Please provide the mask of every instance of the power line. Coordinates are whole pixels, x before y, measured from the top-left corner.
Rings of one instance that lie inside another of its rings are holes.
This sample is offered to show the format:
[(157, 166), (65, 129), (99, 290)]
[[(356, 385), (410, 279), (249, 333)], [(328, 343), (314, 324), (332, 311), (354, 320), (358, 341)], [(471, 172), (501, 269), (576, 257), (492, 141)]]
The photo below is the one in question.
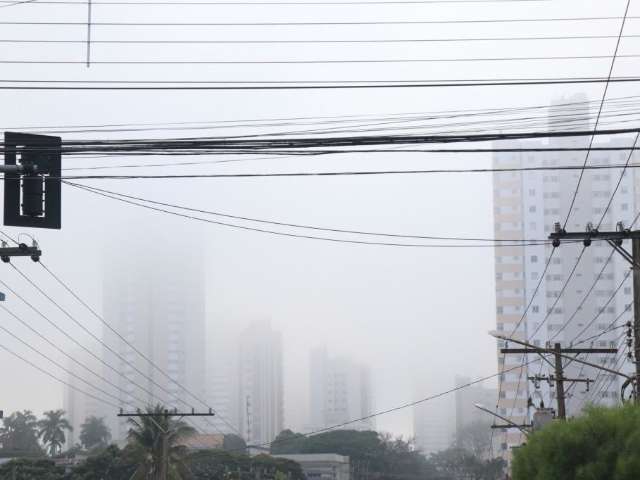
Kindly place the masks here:
[[(335, 44), (375, 44), (398, 43), (460, 43), (473, 42), (532, 41), (584, 40), (595, 39), (615, 39), (618, 35), (566, 35), (564, 36), (554, 36), (476, 37), (422, 38), (406, 38), (390, 39), (386, 38), (358, 39), (269, 39), (247, 40), (182, 40), (160, 39), (141, 40), (135, 39), (98, 40), (92, 40), (92, 44)], [(0, 39), (0, 43), (11, 43), (20, 44), (24, 43), (47, 44), (85, 44), (87, 40), (57, 39), (21, 39), (9, 38), (7, 39)], [(638, 38), (640, 35), (630, 34), (621, 38)], [(534, 0), (538, 1), (548, 1), (546, 0)]]
[[(66, 283), (48, 267), (44, 263), (39, 262), (40, 266), (77, 301), (85, 308), (107, 328), (158, 372), (207, 408), (211, 408), (206, 403), (184, 386), (170, 376), (146, 355), (140, 351), (137, 347), (130, 342), (112, 326), (87, 303)], [(217, 417), (221, 419), (231, 430), (237, 432), (236, 428), (230, 422), (217, 412), (215, 412)]]
[(9, 291), (19, 299), (33, 311), (46, 321), (68, 339), (102, 364), (118, 375), (123, 377), (128, 382), (136, 386), (141, 390), (148, 394), (152, 398), (157, 398), (150, 390), (128, 378), (109, 363), (105, 361), (97, 355), (89, 348), (76, 339), (54, 322), (51, 320), (27, 300), (8, 285), (0, 278), (0, 283)]
[[(397, 406), (355, 419), (352, 419), (345, 422), (309, 432), (305, 434), (300, 434), (306, 437), (342, 428), (346, 426), (405, 409), (442, 397), (460, 390), (473, 386), (517, 369), (521, 368), (519, 365), (503, 371), (471, 381), (448, 390), (415, 401), (402, 404)], [(280, 442), (274, 441), (252, 446), (256, 447), (264, 447), (287, 442), (287, 439)], [(527, 365), (539, 360), (536, 359), (526, 363)]]
[(155, 201), (148, 199), (124, 194), (95, 187), (66, 182), (69, 186), (85, 187), (94, 191), (108, 194), (152, 204), (198, 213), (202, 213), (215, 216), (272, 225), (337, 233), (354, 234), (360, 235), (429, 240), (475, 241), (480, 242), (490, 242), (499, 244), (505, 242), (522, 242), (547, 244), (550, 242), (546, 239), (503, 239), (480, 237), (464, 237), (442, 236), (401, 234), (385, 232), (378, 232), (322, 227), (310, 225), (290, 223), (255, 218), (187, 207), (169, 203)]
[(24, 279), (68, 318), (73, 322), (93, 339), (126, 364), (143, 377), (165, 393), (180, 403), (190, 406), (188, 403), (179, 398), (157, 382), (147, 374), (143, 372), (131, 362), (107, 344), (87, 328), (39, 286), (12, 263), (9, 265)]
[(636, 135), (634, 141), (627, 157), (627, 159), (623, 169), (619, 177), (615, 187), (609, 200), (595, 229), (599, 229), (603, 222), (612, 204), (614, 198), (620, 186), (629, 165), (633, 155), (636, 146), (640, 137), (640, 130)]
[(19, 317), (5, 306), (0, 304), (0, 308), (4, 309), (9, 315), (52, 347), (68, 359), (90, 373), (103, 382), (124, 394), (124, 395), (138, 400), (134, 395), (126, 391), (99, 373), (89, 367), (84, 363), (78, 360), (66, 352), (61, 347), (31, 325)]
[[(304, 64), (377, 64), (400, 63), (428, 63), (493, 62), (519, 61), (592, 60), (611, 59), (611, 55), (576, 55), (572, 56), (545, 56), (511, 57), (438, 58), (379, 59), (321, 59), (299, 60), (286, 59), (282, 60), (112, 60), (106, 61), (94, 60), (90, 63), (106, 65), (251, 65)], [(46, 65), (50, 64), (67, 65), (84, 64), (86, 61), (62, 60), (12, 59), (0, 59), (0, 64), (33, 64)], [(639, 58), (640, 54), (624, 54), (616, 58)]]
[[(113, 399), (117, 402), (122, 403), (126, 405), (133, 406), (133, 405), (125, 400), (122, 400), (110, 393), (97, 386), (94, 385), (70, 370), (68, 369), (52, 358), (48, 356), (1, 325), (0, 326), (0, 330), (1, 330), (31, 350), (59, 368), (69, 375), (77, 379), (87, 385), (93, 388), (99, 392)], [(6, 307), (0, 304), (0, 307), (11, 314)], [(143, 406), (145, 402), (138, 400)]]
[[(133, 180), (148, 179), (152, 180), (181, 179), (213, 179), (238, 178), (321, 177), (352, 176), (404, 175), (459, 173), (486, 173), (509, 172), (544, 171), (563, 171), (582, 170), (581, 166), (566, 166), (546, 167), (537, 167), (495, 168), (455, 169), (409, 170), (348, 171), (320, 172), (293, 172), (271, 173), (245, 173), (223, 174), (172, 174), (150, 175), (67, 175), (60, 177), (54, 177), (65, 181), (72, 180)], [(626, 168), (622, 163), (612, 165), (590, 165), (585, 170), (608, 170)], [(639, 168), (640, 164), (627, 165), (627, 168)], [(0, 177), (1, 181), (5, 177)]]
[[(232, 120), (200, 121), (127, 123), (53, 125), (5, 126), (1, 130), (21, 130), (56, 131), (60, 133), (73, 133), (94, 132), (86, 129), (100, 129), (112, 127), (177, 127), (196, 128), (203, 125), (208, 128), (213, 126), (222, 128), (275, 126), (307, 124), (327, 124), (344, 123), (372, 119), (376, 120), (387, 119), (400, 119), (404, 118), (426, 120), (431, 120), (474, 117), (492, 115), (505, 115), (514, 112), (548, 109), (549, 104), (536, 104), (521, 106), (484, 109), (473, 109), (443, 110), (427, 112), (418, 111), (393, 113), (382, 116), (378, 114), (358, 114), (327, 116), (266, 117), (262, 118), (245, 118)], [(576, 111), (581, 112), (595, 101), (586, 100), (553, 104), (558, 107), (568, 107), (562, 110), (568, 112)], [(605, 100), (607, 104), (611, 104), (627, 106), (636, 105), (635, 100), (640, 99), (639, 95), (631, 95), (612, 98)], [(0, 80), (0, 82), (6, 82), (11, 80)], [(124, 131), (119, 129), (107, 131)]]
[(418, 244), (357, 240), (343, 239), (331, 237), (324, 237), (271, 230), (227, 223), (168, 210), (137, 202), (128, 199), (94, 190), (90, 187), (78, 184), (71, 184), (64, 182), (71, 186), (100, 196), (154, 211), (192, 220), (243, 230), (294, 238), (317, 240), (338, 243), (344, 243), (362, 245), (403, 247), (432, 248), (495, 248), (494, 244), (472, 245), (464, 244), (460, 245), (452, 244)]
[(7, 3), (3, 5), (0, 5), (0, 8), (4, 8), (9, 7), (36, 2), (39, 0), (21, 0), (15, 1), (15, 0), (8, 3), (6, 2), (0, 2), (1, 3)]
[[(140, 375), (168, 395), (168, 398), (173, 398), (179, 403), (189, 406), (189, 403), (183, 400), (165, 388), (148, 375), (143, 372), (130, 361), (125, 358), (92, 333), (80, 322), (72, 316), (62, 307), (29, 278), (14, 265), (10, 264), (21, 276), (52, 303), (71, 320), (95, 340)], [(94, 354), (80, 343), (61, 329), (54, 323), (37, 310), (29, 303), (25, 299), (9, 288), (14, 294), (62, 333), (79, 346), (89, 353), (103, 364), (132, 384), (136, 386), (153, 398), (159, 399), (162, 403), (162, 400), (148, 389), (128, 378), (108, 363)], [(0, 280), (0, 283), (5, 283)]]
[(535, 86), (573, 84), (616, 83), (640, 82), (640, 77), (622, 76), (609, 79), (594, 77), (560, 77), (552, 78), (506, 79), (494, 78), (490, 79), (392, 80), (338, 80), (258, 81), (246, 80), (242, 81), (178, 80), (144, 80), (140, 81), (130, 80), (38, 80), (28, 79), (0, 80), (0, 90), (119, 90), (128, 91), (183, 90), (187, 91), (196, 90), (246, 91), (253, 90), (323, 90), (346, 89), (429, 88), (473, 87), (490, 86)]
[[(622, 20), (617, 40), (607, 78), (612, 78), (613, 71), (625, 24), (631, 0), (627, 0), (625, 11)], [(579, 175), (576, 187), (570, 203), (569, 208), (563, 227), (566, 227), (573, 209), (575, 203), (584, 173), (584, 168)], [(597, 130), (600, 117), (605, 101), (609, 85), (609, 81), (607, 81), (604, 86), (602, 98), (595, 121), (594, 130)], [(594, 136), (591, 136), (589, 143), (589, 150), (587, 150), (584, 161), (584, 166), (587, 165), (592, 145), (594, 140)]]
[(37, 370), (55, 380), (58, 382), (95, 400), (117, 409), (119, 408), (118, 405), (114, 404), (103, 398), (96, 396), (77, 387), (72, 385), (40, 367), (24, 357), (11, 350), (7, 347), (0, 344), (0, 348), (4, 349), (6, 351), (17, 358), (28, 364)]
[[(279, 1), (265, 1), (251, 2), (241, 1), (237, 2), (221, 1), (204, 1), (200, 2), (188, 1), (183, 2), (173, 1), (159, 1), (97, 1), (92, 4), (97, 6), (104, 5), (139, 5), (143, 6), (150, 5), (176, 5), (183, 6), (187, 5), (210, 6), (218, 5), (247, 6), (273, 5), (292, 6), (306, 6), (329, 5), (333, 6), (352, 5), (403, 5), (424, 4), (491, 3), (513, 3), (536, 2), (545, 2), (550, 0), (403, 0), (395, 1), (371, 0), (320, 1), (301, 2)], [(17, 4), (37, 2), (42, 5), (45, 4), (80, 5), (82, 6), (86, 5), (86, 1), (52, 0), (27, 0), (18, 2), (11, 0), (0, 0), (0, 4), (5, 3)]]
[[(536, 18), (487, 19), (449, 20), (398, 20), (358, 21), (321, 21), (317, 22), (307, 21), (265, 22), (94, 22), (91, 26), (135, 26), (139, 27), (150, 26), (269, 26), (322, 26), (351, 25), (404, 25), (413, 24), (417, 25), (436, 24), (493, 24), (516, 23), (565, 22), (585, 22), (619, 20), (626, 17), (608, 16), (596, 16), (592, 17), (570, 17)], [(0, 25), (26, 25), (35, 26), (39, 25), (52, 26), (79, 26), (86, 27), (86, 22), (62, 21), (0, 21)], [(639, 19), (640, 16), (627, 16), (628, 19)]]

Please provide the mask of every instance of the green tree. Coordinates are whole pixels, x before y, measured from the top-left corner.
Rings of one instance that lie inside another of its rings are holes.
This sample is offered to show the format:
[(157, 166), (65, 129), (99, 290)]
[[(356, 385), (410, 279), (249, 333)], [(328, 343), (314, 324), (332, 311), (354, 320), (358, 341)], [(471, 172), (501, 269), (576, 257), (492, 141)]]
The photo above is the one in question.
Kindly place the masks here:
[(222, 449), (228, 451), (238, 453), (243, 453), (246, 449), (246, 443), (243, 438), (235, 434), (225, 434), (223, 438), (223, 444)]
[(258, 455), (254, 457), (222, 450), (202, 450), (191, 453), (186, 460), (188, 473), (186, 480), (253, 480), (257, 478), (264, 478), (290, 480), (305, 480), (304, 474), (299, 464), (288, 459), (276, 458), (266, 455)]
[(130, 480), (138, 468), (134, 453), (128, 447), (122, 450), (115, 445), (111, 445), (95, 454), (90, 456), (83, 462), (72, 470), (69, 480)]
[(527, 444), (516, 450), (512, 467), (514, 480), (635, 480), (640, 478), (640, 406), (628, 405), (623, 407), (611, 408), (601, 408), (591, 407), (581, 416), (564, 422), (556, 421), (529, 436)]
[(302, 453), (302, 450), (306, 441), (306, 437), (302, 434), (294, 433), (291, 429), (286, 429), (278, 434), (270, 446), (270, 450), (272, 454), (297, 453)]
[(36, 459), (20, 458), (8, 462), (0, 466), (0, 479), (33, 480), (63, 480), (65, 475), (64, 468), (56, 466), (53, 461), (45, 459)]
[(82, 444), (87, 450), (99, 447), (106, 447), (111, 439), (111, 435), (109, 430), (105, 423), (103, 418), (99, 418), (94, 416), (89, 416), (80, 427), (80, 435), (79, 437)]
[(488, 457), (491, 447), (491, 421), (475, 421), (464, 426), (457, 435), (456, 446), (471, 452), (477, 457), (484, 458)]
[(42, 454), (42, 450), (38, 442), (37, 435), (37, 420), (31, 411), (25, 410), (21, 412), (15, 412), (3, 419), (3, 426), (0, 430), (0, 443), (2, 443), (1, 455), (5, 457), (22, 456), (36, 456)]
[(503, 478), (506, 465), (504, 461), (500, 458), (488, 460), (483, 459), (475, 455), (473, 452), (455, 446), (431, 455), (430, 460), (440, 477), (445, 479), (458, 480), (497, 480)]
[(184, 422), (172, 419), (169, 415), (165, 415), (165, 409), (160, 404), (153, 407), (149, 406), (146, 410), (147, 416), (132, 417), (128, 420), (130, 427), (128, 434), (128, 440), (134, 454), (139, 462), (140, 467), (133, 478), (160, 478), (163, 468), (163, 455), (164, 443), (166, 440), (166, 447), (168, 463), (167, 473), (169, 479), (179, 480), (184, 478), (184, 462), (187, 452), (186, 448), (180, 443), (181, 438), (192, 434), (195, 430)]
[(65, 430), (72, 431), (71, 425), (64, 417), (65, 411), (61, 409), (44, 412), (44, 418), (37, 422), (38, 430), (38, 436), (48, 448), (49, 455), (54, 456), (60, 452), (66, 440)]
[(411, 442), (372, 431), (336, 430), (326, 432), (311, 436), (306, 436), (285, 430), (276, 439), (272, 445), (272, 453), (276, 454), (297, 453), (333, 453), (350, 457), (350, 462), (353, 469), (355, 479), (374, 476), (382, 478), (400, 475), (425, 479), (433, 478), (433, 469), (422, 454), (415, 449)]

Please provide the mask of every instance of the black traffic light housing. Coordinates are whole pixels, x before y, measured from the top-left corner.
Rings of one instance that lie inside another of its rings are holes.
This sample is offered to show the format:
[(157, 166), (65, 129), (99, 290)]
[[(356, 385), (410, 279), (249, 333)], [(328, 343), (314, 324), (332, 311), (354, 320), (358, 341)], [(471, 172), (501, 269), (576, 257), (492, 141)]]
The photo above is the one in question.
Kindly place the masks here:
[(4, 153), (5, 165), (20, 167), (15, 171), (5, 172), (4, 191), (4, 225), (40, 228), (61, 229), (61, 137), (9, 132), (5, 132), (4, 139)]

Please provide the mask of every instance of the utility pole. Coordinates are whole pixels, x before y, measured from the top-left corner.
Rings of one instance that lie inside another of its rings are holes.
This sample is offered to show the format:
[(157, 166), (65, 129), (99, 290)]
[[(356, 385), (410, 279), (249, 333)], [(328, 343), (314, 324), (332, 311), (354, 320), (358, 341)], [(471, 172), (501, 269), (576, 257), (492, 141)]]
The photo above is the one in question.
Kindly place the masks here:
[[(585, 232), (567, 232), (559, 223), (555, 224), (554, 232), (549, 235), (554, 247), (559, 247), (562, 240), (582, 240), (585, 247), (590, 246), (593, 240), (604, 240), (631, 265), (633, 276), (633, 292), (634, 320), (633, 324), (635, 375), (632, 380), (635, 402), (640, 404), (640, 230), (631, 230), (623, 227), (622, 221), (618, 223), (615, 231), (606, 231), (600, 232), (589, 223)], [(630, 254), (622, 245), (625, 240), (632, 240), (632, 250)]]
[(180, 419), (186, 417), (215, 416), (211, 408), (207, 412), (199, 413), (193, 409), (189, 412), (179, 412), (177, 409), (171, 410), (166, 409), (160, 413), (146, 412), (138, 411), (134, 413), (126, 413), (121, 408), (118, 417), (144, 417), (148, 418), (154, 423), (161, 433), (162, 437), (162, 457), (160, 463), (160, 468), (159, 472), (155, 472), (157, 480), (167, 480), (169, 467), (169, 450), (168, 439), (170, 432), (156, 421), (156, 417), (163, 417), (168, 425), (168, 419), (172, 417), (180, 417)]
[(560, 343), (555, 343), (554, 348), (555, 365), (556, 387), (556, 393), (558, 408), (558, 417), (563, 420), (566, 419), (566, 409), (564, 383), (565, 378), (564, 377), (562, 361), (562, 349)]
[(633, 309), (634, 318), (633, 327), (635, 372), (635, 401), (640, 403), (640, 395), (638, 394), (640, 383), (640, 268), (637, 267), (640, 262), (640, 238), (634, 237), (632, 241), (632, 257), (635, 263), (632, 267), (633, 273)]
[(567, 358), (574, 362), (579, 363), (614, 374), (627, 378), (628, 376), (614, 370), (570, 356), (584, 353), (589, 354), (615, 354), (618, 350), (614, 348), (562, 348), (560, 343), (556, 343), (553, 348), (543, 348), (532, 345), (526, 342), (510, 338), (496, 334), (492, 334), (500, 339), (513, 342), (524, 346), (526, 348), (502, 348), (500, 352), (506, 354), (527, 354), (534, 353), (539, 355), (546, 361), (544, 354), (549, 354), (554, 356), (554, 363), (557, 405), (557, 416), (562, 420), (566, 419), (566, 408), (564, 386), (564, 382), (569, 381), (574, 382), (587, 381), (584, 379), (571, 379), (564, 377), (562, 359)]

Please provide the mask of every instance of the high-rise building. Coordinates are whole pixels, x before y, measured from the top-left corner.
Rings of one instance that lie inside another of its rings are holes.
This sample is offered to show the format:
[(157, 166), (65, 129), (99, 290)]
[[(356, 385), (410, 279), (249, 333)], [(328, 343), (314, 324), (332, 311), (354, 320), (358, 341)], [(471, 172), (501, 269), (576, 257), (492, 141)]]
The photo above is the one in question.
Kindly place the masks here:
[[(452, 445), (455, 439), (455, 406), (451, 399), (446, 396), (443, 396), (415, 405), (413, 409), (414, 431), (415, 442), (416, 446), (421, 453), (427, 456), (448, 448)], [(421, 396), (425, 396), (425, 392), (421, 392)]]
[[(97, 400), (105, 397), (104, 393), (100, 392), (71, 375), (67, 375), (66, 384), (64, 388), (63, 407), (67, 419), (72, 426), (72, 430), (66, 433), (66, 447), (70, 448), (80, 443), (81, 426), (89, 417), (94, 416), (99, 418), (104, 417), (107, 412), (104, 411), (103, 404)], [(86, 369), (81, 367), (78, 363), (69, 361), (66, 368), (75, 375), (86, 380), (90, 383), (100, 384), (100, 388), (104, 390), (101, 382), (97, 381)], [(88, 368), (95, 372), (101, 371), (97, 361), (80, 351), (72, 352), (73, 358), (78, 360)], [(92, 394), (90, 396), (80, 392), (80, 390)], [(117, 412), (111, 412), (113, 416)]]
[[(461, 446), (463, 433), (465, 428), (475, 423), (480, 423), (485, 424), (492, 423), (493, 419), (487, 413), (476, 408), (476, 404), (486, 407), (492, 408), (496, 402), (498, 393), (496, 389), (484, 387), (481, 383), (463, 388), (455, 391), (455, 422), (456, 440)], [(461, 387), (467, 384), (472, 380), (469, 377), (455, 376), (455, 387)]]
[[(585, 341), (583, 347), (617, 347), (620, 331), (609, 327), (628, 321), (630, 313), (632, 281), (625, 281), (629, 268), (605, 242), (595, 242), (582, 253), (583, 244), (566, 242), (554, 251), (549, 244), (497, 247), (495, 251), (497, 330), (508, 336), (523, 339), (540, 346), (556, 342), (567, 346)], [(493, 177), (494, 217), (495, 238), (507, 240), (547, 238), (556, 222), (565, 223), (581, 171), (576, 170), (553, 170), (496, 172)], [(615, 229), (619, 220), (627, 227), (632, 224), (640, 192), (632, 169), (627, 170), (614, 196), (621, 170), (585, 170), (566, 229), (571, 231), (585, 230), (590, 221), (596, 227), (602, 218), (601, 230)], [(498, 354), (501, 386), (497, 412), (518, 424), (529, 423), (528, 399), (555, 407), (553, 382), (541, 382), (538, 389), (526, 377), (547, 372), (546, 364), (536, 363), (523, 367), (523, 356)], [(577, 415), (588, 401), (610, 404), (618, 401), (619, 379), (574, 362), (566, 366), (565, 377), (599, 379), (587, 392), (583, 383), (568, 386), (567, 412), (569, 416)], [(494, 168), (547, 167), (566, 165), (581, 167), (585, 161), (585, 151), (528, 152), (501, 152), (494, 155)], [(552, 105), (549, 115), (549, 129), (589, 130), (588, 105), (584, 96), (575, 96)], [(590, 136), (519, 141), (506, 145), (501, 141), (500, 147), (530, 148), (543, 147), (588, 147)], [(591, 165), (625, 164), (629, 152), (592, 150), (587, 161)], [(516, 429), (495, 435), (498, 449), (508, 459), (510, 447), (521, 444), (523, 437)], [(595, 140), (595, 146), (631, 147), (632, 139), (610, 137)], [(612, 367), (616, 359), (611, 355), (591, 355), (589, 361)], [(503, 347), (505, 342), (499, 341), (498, 348)], [(578, 266), (573, 270), (581, 254)], [(570, 275), (571, 280), (564, 289)]]
[(253, 322), (241, 335), (238, 350), (238, 388), (239, 426), (248, 445), (261, 445), (273, 441), (278, 434), (283, 430), (284, 418), (283, 387), (282, 338), (280, 332), (273, 330), (268, 321)]
[[(198, 240), (194, 232), (183, 232), (177, 237), (162, 221), (146, 224), (143, 232), (134, 226), (127, 230), (126, 245), (127, 255), (122, 254), (122, 246), (119, 242), (107, 251), (104, 284), (104, 317), (115, 330), (156, 365), (156, 369), (106, 327), (102, 338), (117, 354), (105, 349), (104, 360), (125, 377), (119, 375), (107, 368), (104, 373), (127, 394), (116, 392), (125, 408), (145, 407), (139, 403), (153, 404), (160, 403), (170, 408), (184, 409), (191, 407), (204, 408), (183, 387), (202, 399), (205, 394), (204, 372), (205, 368), (204, 350), (205, 336), (204, 311), (204, 281), (201, 248), (185, 239)], [(122, 439), (128, 429), (123, 421), (112, 424), (113, 438)], [(116, 417), (112, 412), (110, 418)]]
[(212, 407), (216, 414), (213, 420), (217, 426), (217, 431), (227, 434), (235, 434), (243, 437), (245, 433), (239, 426), (238, 360), (237, 346), (231, 340), (229, 333), (214, 329), (216, 336), (215, 340), (210, 340), (207, 352), (208, 357), (207, 386), (207, 404)]
[[(312, 429), (326, 428), (371, 415), (373, 411), (373, 402), (370, 371), (366, 366), (357, 363), (346, 357), (339, 357), (329, 358), (325, 347), (312, 350), (310, 358), (310, 409)], [(348, 429), (363, 430), (373, 430), (375, 427), (373, 417), (344, 426)]]

